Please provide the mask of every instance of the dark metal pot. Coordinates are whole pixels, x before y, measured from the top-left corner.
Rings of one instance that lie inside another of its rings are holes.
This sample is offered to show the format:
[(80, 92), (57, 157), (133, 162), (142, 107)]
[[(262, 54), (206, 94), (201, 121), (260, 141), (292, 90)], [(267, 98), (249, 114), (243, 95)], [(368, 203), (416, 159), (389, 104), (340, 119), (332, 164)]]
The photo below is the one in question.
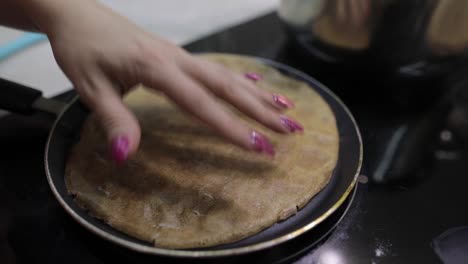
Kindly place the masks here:
[(311, 72), (328, 85), (333, 87), (334, 79), (341, 79), (340, 88), (345, 83), (352, 93), (360, 92), (354, 87), (368, 87), (359, 95), (366, 94), (373, 99), (378, 98), (391, 100), (399, 106), (407, 107), (439, 97), (443, 92), (443, 81), (453, 72), (467, 61), (468, 31), (465, 27), (468, 23), (468, 1), (451, 0), (282, 0), (278, 12), (297, 51), (308, 64)]

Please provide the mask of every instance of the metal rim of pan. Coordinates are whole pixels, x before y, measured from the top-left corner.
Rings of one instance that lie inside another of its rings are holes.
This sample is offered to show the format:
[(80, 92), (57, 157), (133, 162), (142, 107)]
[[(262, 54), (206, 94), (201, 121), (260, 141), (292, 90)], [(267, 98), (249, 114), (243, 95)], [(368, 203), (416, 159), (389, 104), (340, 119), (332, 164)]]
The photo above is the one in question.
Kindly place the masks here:
[(263, 242), (258, 243), (251, 245), (235, 248), (208, 250), (204, 250), (169, 249), (140, 244), (117, 237), (104, 231), (85, 220), (67, 204), (57, 189), (52, 178), (49, 167), (48, 154), (53, 133), (58, 123), (67, 109), (73, 105), (78, 100), (78, 96), (73, 99), (62, 111), (57, 117), (51, 129), (46, 143), (44, 161), (47, 180), (54, 195), (60, 204), (71, 217), (88, 230), (102, 238), (137, 252), (156, 255), (175, 257), (190, 257), (194, 258), (215, 257), (221, 257), (241, 255), (267, 249), (293, 239), (310, 230), (325, 220), (341, 206), (352, 191), (357, 181), (363, 161), (363, 147), (361, 135), (356, 122), (350, 111), (342, 101), (332, 92), (322, 84), (308, 75), (283, 64), (262, 58), (254, 57), (248, 57), (279, 69), (285, 70), (308, 81), (308, 83), (312, 83), (333, 98), (346, 113), (353, 125), (359, 142), (359, 157), (358, 162), (354, 176), (348, 187), (338, 200), (324, 213), (306, 225), (288, 234)]

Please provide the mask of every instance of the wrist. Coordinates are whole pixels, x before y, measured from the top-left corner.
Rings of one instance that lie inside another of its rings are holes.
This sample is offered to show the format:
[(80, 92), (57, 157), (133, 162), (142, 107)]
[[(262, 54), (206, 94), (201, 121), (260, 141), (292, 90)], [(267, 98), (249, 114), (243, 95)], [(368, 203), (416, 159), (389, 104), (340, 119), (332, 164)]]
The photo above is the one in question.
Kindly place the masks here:
[(82, 13), (81, 10), (97, 3), (93, 0), (31, 0), (27, 1), (21, 1), (21, 7), (32, 22), (34, 27), (39, 31), (51, 37), (61, 28), (63, 28), (67, 20), (72, 19), (78, 21)]

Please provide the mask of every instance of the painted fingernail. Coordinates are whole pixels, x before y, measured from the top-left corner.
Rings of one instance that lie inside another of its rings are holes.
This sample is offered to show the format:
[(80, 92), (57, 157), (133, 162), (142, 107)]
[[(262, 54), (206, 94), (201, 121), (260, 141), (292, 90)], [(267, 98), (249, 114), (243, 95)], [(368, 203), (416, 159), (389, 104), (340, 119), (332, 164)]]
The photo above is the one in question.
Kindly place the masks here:
[(257, 81), (259, 81), (263, 79), (263, 76), (260, 74), (253, 72), (247, 72), (249, 73), (245, 73), (245, 77), (256, 82)]
[(297, 132), (295, 131), (303, 132), (304, 130), (303, 126), (298, 122), (286, 116), (282, 115), (280, 117), (281, 122), (283, 125), (284, 126), (289, 129), (290, 132)]
[(112, 141), (112, 157), (115, 163), (119, 165), (126, 161), (128, 157), (129, 146), (129, 142), (127, 137), (125, 136), (121, 136), (114, 138)]
[(294, 107), (294, 105), (290, 100), (283, 96), (282, 95), (274, 94), (273, 96), (273, 100), (275, 104), (283, 108), (290, 108)]
[(252, 130), (251, 135), (251, 143), (255, 151), (268, 155), (273, 157), (275, 155), (275, 151), (272, 144), (269, 141), (266, 137), (258, 132)]

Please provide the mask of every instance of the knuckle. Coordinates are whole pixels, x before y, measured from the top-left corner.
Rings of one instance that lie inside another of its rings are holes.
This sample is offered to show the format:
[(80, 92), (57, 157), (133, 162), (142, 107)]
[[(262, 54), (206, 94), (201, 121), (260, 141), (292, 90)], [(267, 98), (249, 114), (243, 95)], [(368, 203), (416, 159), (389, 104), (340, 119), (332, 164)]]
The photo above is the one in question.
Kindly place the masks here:
[(164, 50), (160, 50), (156, 49), (154, 45), (145, 41), (144, 43), (140, 42), (136, 45), (136, 49), (134, 51), (132, 56), (133, 58), (133, 63), (136, 67), (138, 71), (145, 73), (149, 70), (153, 70), (155, 66), (160, 67), (164, 67), (171, 63), (169, 52), (165, 52)]
[(156, 89), (166, 92), (172, 88), (177, 80), (172, 77), (180, 73), (175, 62), (171, 59), (170, 55), (163, 54), (165, 52), (157, 51), (147, 50), (145, 51), (141, 51), (137, 57), (137, 61), (134, 66), (135, 76), (139, 83), (142, 83)]
[(236, 90), (234, 81), (230, 78), (226, 78), (220, 80), (218, 85), (215, 88), (216, 91), (214, 92), (219, 96), (220, 96), (224, 98), (235, 98), (238, 91)]
[(73, 80), (73, 84), (75, 87), (77, 92), (80, 97), (89, 107), (94, 108), (96, 103), (95, 103), (98, 99), (96, 95), (96, 90), (94, 86), (90, 84), (87, 80), (83, 79)]

